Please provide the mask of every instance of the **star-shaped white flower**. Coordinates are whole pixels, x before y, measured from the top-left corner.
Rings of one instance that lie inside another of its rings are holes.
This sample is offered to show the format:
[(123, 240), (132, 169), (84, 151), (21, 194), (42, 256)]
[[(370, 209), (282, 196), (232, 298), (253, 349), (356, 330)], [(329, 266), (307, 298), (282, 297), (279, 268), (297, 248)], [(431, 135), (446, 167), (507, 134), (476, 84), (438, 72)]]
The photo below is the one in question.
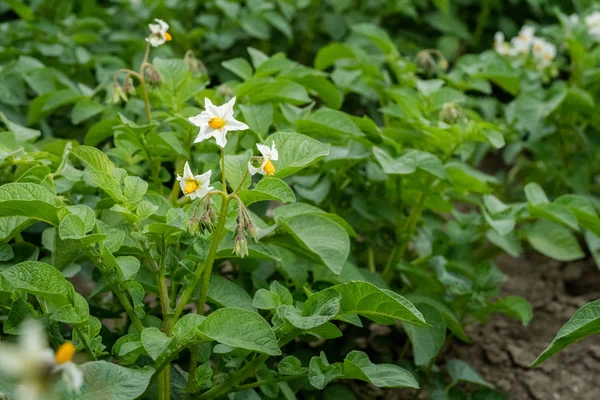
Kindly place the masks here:
[(200, 199), (204, 197), (214, 188), (210, 186), (210, 180), (212, 172), (211, 170), (201, 175), (194, 176), (191, 170), (188, 162), (186, 162), (184, 168), (183, 176), (178, 176), (177, 179), (180, 183), (181, 189), (185, 196), (189, 196), (191, 200)]
[(18, 390), (18, 398), (25, 399), (40, 400), (46, 398), (48, 391), (48, 376), (55, 376), (60, 374), (67, 382), (72, 391), (78, 392), (83, 384), (83, 373), (72, 360), (76, 350), (72, 343), (66, 342), (55, 352), (49, 347), (41, 326), (35, 321), (25, 321), (21, 327), (21, 334), (18, 340), (18, 344), (0, 344), (0, 375), (10, 376), (19, 382)]
[(194, 142), (196, 143), (214, 137), (217, 143), (220, 147), (224, 148), (227, 142), (226, 134), (230, 131), (237, 131), (250, 129), (246, 124), (236, 120), (233, 116), (233, 107), (237, 97), (233, 97), (230, 101), (223, 105), (219, 106), (215, 106), (209, 98), (205, 98), (205, 111), (196, 116), (189, 118), (189, 121), (196, 126), (200, 127), (200, 131)]
[(168, 41), (172, 41), (172, 36), (166, 31), (169, 29), (169, 25), (164, 21), (160, 19), (155, 19), (156, 24), (148, 24), (150, 31), (151, 29), (151, 34), (146, 38), (146, 42), (150, 43), (151, 47), (157, 47), (163, 44)]
[(259, 168), (252, 165), (252, 159), (248, 165), (249, 172), (253, 175), (257, 173), (264, 175), (268, 175), (272, 176), (275, 172), (275, 168), (272, 161), (278, 161), (278, 152), (275, 145), (274, 140), (271, 147), (261, 144), (257, 144), (257, 149), (261, 152), (262, 156), (262, 162)]

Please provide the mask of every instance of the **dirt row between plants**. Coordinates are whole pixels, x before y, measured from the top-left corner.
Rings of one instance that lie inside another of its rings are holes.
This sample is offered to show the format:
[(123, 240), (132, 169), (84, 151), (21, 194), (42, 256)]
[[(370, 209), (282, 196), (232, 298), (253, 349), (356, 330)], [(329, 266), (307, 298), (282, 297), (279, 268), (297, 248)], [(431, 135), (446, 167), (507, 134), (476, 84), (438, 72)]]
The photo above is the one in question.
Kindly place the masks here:
[(590, 337), (564, 350), (534, 369), (527, 368), (552, 340), (558, 331), (577, 309), (590, 301), (600, 298), (600, 273), (592, 260), (570, 263), (562, 263), (534, 255), (518, 259), (503, 256), (497, 259), (497, 263), (509, 279), (502, 285), (502, 294), (523, 296), (533, 305), (533, 319), (528, 327), (523, 327), (518, 321), (499, 315), (494, 316), (486, 326), (477, 325), (469, 328), (468, 332), (473, 341), (472, 345), (455, 342), (447, 354), (447, 358), (459, 358), (468, 362), (478, 370), (483, 377), (507, 395), (509, 399), (522, 400), (600, 400), (600, 387), (597, 383), (600, 375), (600, 336)]

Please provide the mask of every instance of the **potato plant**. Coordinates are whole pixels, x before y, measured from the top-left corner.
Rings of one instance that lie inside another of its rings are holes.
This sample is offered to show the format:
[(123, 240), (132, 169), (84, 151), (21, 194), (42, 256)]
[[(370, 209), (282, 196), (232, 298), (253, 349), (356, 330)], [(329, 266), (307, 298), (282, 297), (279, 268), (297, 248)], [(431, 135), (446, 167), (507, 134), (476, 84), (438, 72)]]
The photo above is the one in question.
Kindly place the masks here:
[[(595, 102), (600, 13), (592, 8), (570, 17), (556, 11), (557, 25), (526, 24), (511, 32), (484, 35), (489, 13), (505, 6), (500, 2), (417, 2), (220, 1), (194, 2), (123, 2), (103, 9), (97, 2), (6, 2), (13, 18), (5, 23), (0, 74), (0, 319), (3, 334), (0, 346), (0, 398), (14, 399), (333, 398), (377, 398), (393, 387), (419, 399), (497, 399), (503, 396), (464, 360), (444, 357), (454, 341), (471, 342), (467, 327), (502, 313), (529, 324), (533, 308), (521, 297), (499, 295), (504, 276), (493, 260), (501, 253), (517, 256), (532, 250), (561, 261), (578, 260), (600, 249), (600, 220), (598, 216)], [(535, 364), (597, 330), (597, 303), (581, 308)], [(399, 13), (417, 21), (421, 12), (430, 27), (443, 33), (438, 47), (424, 36), (407, 43), (394, 36), (390, 18)], [(458, 16), (472, 7), (478, 11), (473, 33)], [(538, 18), (547, 13), (532, 2), (512, 2)], [(458, 52), (461, 42), (477, 50), (487, 36), (490, 40), (481, 53)], [(342, 385), (353, 379), (354, 393)], [(108, 15), (119, 15), (121, 28)], [(502, 158), (500, 168), (488, 163)]]

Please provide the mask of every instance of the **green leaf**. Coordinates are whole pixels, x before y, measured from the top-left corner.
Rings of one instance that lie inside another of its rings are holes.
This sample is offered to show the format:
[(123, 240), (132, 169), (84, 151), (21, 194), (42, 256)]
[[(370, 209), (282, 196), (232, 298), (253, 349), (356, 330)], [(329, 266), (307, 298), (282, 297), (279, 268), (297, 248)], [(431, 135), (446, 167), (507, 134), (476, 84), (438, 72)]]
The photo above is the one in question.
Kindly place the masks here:
[(244, 118), (250, 129), (257, 133), (261, 139), (265, 137), (268, 132), (270, 127), (273, 122), (273, 105), (270, 103), (259, 103), (261, 104), (241, 105), (239, 106), (244, 116)]
[[(248, 163), (252, 155), (251, 151), (250, 150), (238, 155), (229, 155), (225, 156), (225, 171), (227, 179), (230, 185), (234, 190), (239, 187), (242, 181), (248, 170)], [(246, 179), (242, 188), (247, 189), (251, 183), (251, 179)]]
[(14, 257), (14, 253), (12, 248), (9, 244), (0, 242), (0, 261), (6, 261), (10, 260)]
[(547, 256), (562, 261), (570, 261), (582, 258), (585, 256), (576, 238), (567, 228), (549, 221), (541, 220), (534, 223), (526, 225), (522, 228), (526, 235), (526, 238), (534, 249)]
[(437, 309), (427, 304), (421, 304), (419, 309), (425, 319), (432, 327), (425, 328), (408, 324), (402, 325), (407, 334), (411, 342), (414, 356), (414, 361), (417, 366), (427, 366), (438, 354), (442, 348), (446, 338), (446, 324)]
[(267, 138), (266, 143), (275, 142), (280, 157), (277, 161), (273, 162), (276, 168), (275, 178), (283, 178), (293, 174), (306, 167), (315, 163), (324, 157), (329, 154), (330, 145), (321, 142), (304, 135), (296, 133), (278, 132)]
[(540, 364), (550, 357), (572, 344), (589, 336), (600, 332), (600, 300), (596, 300), (585, 305), (576, 311), (566, 324), (561, 328), (552, 342), (531, 365), (532, 367)]
[(232, 307), (239, 308), (251, 311), (256, 311), (252, 299), (244, 289), (233, 282), (220, 276), (212, 275), (207, 296), (209, 301), (222, 307)]
[(59, 235), (60, 239), (64, 240), (71, 239), (80, 239), (84, 237), (86, 229), (84, 221), (76, 215), (71, 214), (64, 217), (61, 221), (59, 225)]
[(102, 171), (94, 170), (86, 170), (83, 175), (83, 177), (87, 184), (93, 187), (97, 187), (101, 189), (108, 194), (111, 198), (117, 202), (121, 202), (125, 199), (121, 190), (120, 184), (114, 176)]
[(285, 182), (280, 179), (266, 176), (261, 179), (254, 187), (252, 190), (243, 190), (239, 192), (239, 196), (243, 203), (247, 206), (254, 203), (262, 201), (278, 201), (286, 203), (295, 202), (296, 198), (294, 193), (290, 187)]
[(308, 380), (312, 386), (320, 390), (324, 389), (327, 384), (336, 378), (342, 376), (343, 374), (342, 366), (338, 363), (331, 365), (328, 363), (324, 356), (320, 357), (314, 356), (311, 360), (309, 364)]
[(365, 135), (346, 113), (339, 111), (326, 108), (320, 108), (319, 110), (311, 114), (304, 119), (296, 121), (297, 128), (299, 132), (317, 136), (333, 137), (338, 138), (345, 139), (349, 137), (361, 137)]
[(344, 360), (343, 369), (343, 378), (361, 380), (372, 384), (378, 387), (403, 388), (419, 388), (419, 385), (415, 378), (406, 370), (396, 365), (390, 364), (373, 364), (365, 353), (360, 351), (353, 351), (348, 354)]
[(79, 159), (87, 166), (95, 171), (100, 171), (114, 177), (115, 167), (106, 154), (96, 148), (89, 146), (80, 145), (72, 149), (70, 153), (71, 154)]
[(50, 265), (45, 263), (33, 261), (27, 261), (15, 265), (2, 271), (2, 275), (12, 286), (44, 299), (48, 301), (57, 307), (61, 307), (67, 304), (73, 304), (74, 298), (74, 291), (73, 287), (57, 269)]
[(500, 299), (494, 303), (491, 309), (496, 312), (500, 312), (511, 317), (519, 319), (524, 326), (527, 326), (533, 317), (532, 305), (524, 298), (517, 296), (508, 296)]
[(325, 294), (327, 295), (313, 296), (309, 297), (302, 310), (292, 306), (288, 305), (281, 306), (277, 311), (279, 315), (286, 319), (296, 328), (304, 330), (309, 330), (324, 324), (338, 315), (340, 311), (340, 303), (341, 295), (333, 290)]
[(71, 122), (76, 125), (104, 111), (105, 107), (102, 105), (90, 99), (85, 98), (76, 103), (71, 113)]
[(323, 70), (335, 64), (336, 61), (340, 59), (351, 59), (355, 57), (354, 52), (347, 44), (341, 43), (332, 43), (320, 48), (317, 53), (314, 63), (314, 67), (319, 70)]
[(294, 237), (298, 243), (308, 250), (335, 274), (339, 274), (350, 252), (350, 241), (347, 233), (344, 228), (337, 223), (319, 214), (307, 214), (285, 219), (279, 219), (278, 224)]
[(27, 141), (36, 139), (41, 136), (41, 131), (28, 128), (20, 125), (11, 121), (6, 117), (4, 113), (0, 112), (0, 120), (5, 124), (7, 129), (13, 132), (17, 141)]
[(282, 80), (276, 80), (278, 81), (265, 82), (260, 86), (260, 90), (252, 90), (249, 94), (249, 98), (252, 103), (277, 102), (283, 102), (295, 105), (299, 105), (308, 103), (311, 101), (305, 89), (299, 84), (295, 82)]
[(61, 386), (61, 393), (60, 398), (67, 400), (103, 400), (107, 399), (116, 400), (129, 400), (137, 398), (145, 392), (155, 371), (151, 368), (141, 369), (132, 369), (124, 367), (104, 361), (87, 362), (79, 367), (84, 376), (84, 381), (83, 385), (79, 391), (75, 392), (64, 383)]
[(482, 386), (493, 388), (493, 386), (483, 379), (477, 372), (477, 371), (464, 361), (455, 359), (456, 360), (449, 360), (447, 364), (448, 369), (453, 385), (462, 382), (471, 383)]
[(470, 166), (470, 165), (459, 162), (450, 162), (444, 165), (447, 175), (451, 183), (456, 186), (457, 189), (465, 189), (463, 190), (479, 193), (487, 193), (491, 192), (490, 184), (499, 184), (500, 182), (496, 178), (486, 174)]
[(222, 62), (221, 65), (225, 68), (244, 80), (247, 80), (251, 78), (253, 74), (253, 69), (249, 62), (245, 59), (240, 57)]
[(279, 295), (268, 290), (260, 288), (262, 289), (257, 290), (252, 301), (252, 305), (258, 309), (267, 310), (274, 310), (281, 306), (282, 302)]
[(278, 364), (278, 370), (279, 374), (284, 375), (289, 375), (293, 376), (297, 375), (301, 375), (307, 372), (308, 368), (302, 366), (302, 364), (300, 360), (294, 356), (285, 356)]
[(385, 54), (387, 55), (398, 54), (395, 46), (391, 39), (385, 30), (381, 28), (374, 24), (364, 23), (352, 25), (352, 31), (366, 37), (374, 42), (377, 47)]
[(36, 184), (15, 182), (0, 186), (0, 217), (6, 217), (15, 216), (32, 218), (47, 222), (53, 225), (59, 225), (61, 210), (64, 204), (53, 194), (43, 187)]
[(141, 341), (145, 350), (151, 358), (155, 361), (158, 359), (162, 352), (166, 350), (171, 340), (165, 333), (161, 332), (158, 328), (154, 327), (150, 327), (143, 330), (141, 336)]
[(142, 199), (146, 192), (148, 188), (148, 183), (142, 179), (138, 177), (131, 176), (127, 176), (124, 181), (124, 194), (127, 201), (131, 203), (137, 203)]
[[(398, 319), (419, 326), (429, 327), (422, 314), (417, 310), (415, 306), (403, 297), (391, 291), (378, 288), (370, 283), (358, 281), (353, 281), (347, 283), (336, 285), (316, 293), (309, 297), (308, 302), (317, 301), (320, 296), (329, 297), (332, 290), (341, 294), (340, 310), (340, 314), (357, 314), (370, 319), (377, 323), (386, 324), (393, 324), (395, 319)], [(311, 298), (317, 296), (314, 300)]]
[(536, 182), (531, 182), (526, 185), (524, 189), (527, 201), (531, 204), (536, 206), (542, 204), (546, 204), (550, 203), (544, 191), (539, 184), (535, 183)]
[(255, 312), (234, 308), (222, 308), (209, 315), (200, 325), (197, 329), (198, 333), (203, 337), (233, 347), (264, 353), (271, 355), (280, 355), (281, 353), (274, 333), (270, 326), (260, 315)]
[(385, 173), (390, 174), (398, 174), (402, 175), (411, 174), (415, 172), (417, 168), (427, 172), (441, 179), (446, 179), (446, 173), (441, 162), (437, 157), (430, 153), (412, 149), (403, 153), (397, 158), (393, 158), (384, 150), (378, 147), (373, 147), (373, 152), (377, 160), (382, 167)]
[(183, 84), (188, 73), (189, 68), (186, 62), (182, 59), (166, 59), (157, 57), (153, 59), (152, 65), (160, 75), (162, 79), (162, 85), (167, 91), (174, 92)]

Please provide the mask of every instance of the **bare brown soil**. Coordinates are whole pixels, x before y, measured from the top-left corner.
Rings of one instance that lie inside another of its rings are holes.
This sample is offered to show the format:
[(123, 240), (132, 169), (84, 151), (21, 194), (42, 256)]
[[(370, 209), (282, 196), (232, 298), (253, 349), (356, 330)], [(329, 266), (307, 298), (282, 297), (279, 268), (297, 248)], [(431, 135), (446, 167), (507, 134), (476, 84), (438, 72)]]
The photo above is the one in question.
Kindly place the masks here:
[(600, 386), (598, 382), (600, 375), (600, 335), (593, 336), (565, 349), (534, 369), (528, 367), (552, 340), (558, 331), (577, 309), (588, 302), (600, 298), (600, 273), (592, 260), (572, 263), (563, 263), (532, 255), (518, 260), (503, 255), (496, 261), (508, 278), (502, 288), (502, 294), (523, 296), (533, 305), (533, 319), (528, 327), (523, 327), (519, 322), (500, 315), (494, 316), (486, 326), (479, 325), (470, 327), (468, 332), (473, 341), (471, 345), (458, 342), (453, 343), (446, 358), (459, 358), (471, 363), (488, 382), (493, 384), (510, 399), (521, 400), (600, 400)]

